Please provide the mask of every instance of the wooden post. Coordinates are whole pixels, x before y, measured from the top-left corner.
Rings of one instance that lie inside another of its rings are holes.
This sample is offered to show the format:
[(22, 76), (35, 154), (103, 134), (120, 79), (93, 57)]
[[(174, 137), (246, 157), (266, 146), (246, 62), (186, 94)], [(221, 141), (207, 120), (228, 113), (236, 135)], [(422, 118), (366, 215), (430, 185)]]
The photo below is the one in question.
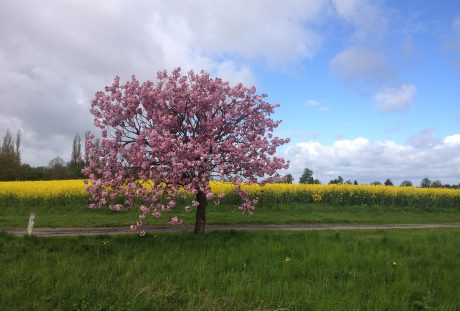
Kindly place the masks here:
[(35, 220), (35, 213), (33, 212), (31, 212), (29, 217), (29, 221), (27, 231), (28, 236), (31, 236), (32, 234), (34, 224)]

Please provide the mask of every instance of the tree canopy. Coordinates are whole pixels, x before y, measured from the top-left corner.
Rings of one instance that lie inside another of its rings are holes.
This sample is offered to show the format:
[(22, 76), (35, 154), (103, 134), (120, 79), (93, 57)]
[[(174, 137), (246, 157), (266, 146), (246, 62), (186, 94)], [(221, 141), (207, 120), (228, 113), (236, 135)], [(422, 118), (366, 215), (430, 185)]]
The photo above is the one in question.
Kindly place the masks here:
[[(155, 82), (147, 81), (141, 84), (134, 75), (125, 85), (120, 85), (120, 78), (116, 77), (112, 85), (97, 93), (91, 104), (91, 112), (95, 117), (94, 124), (101, 129), (101, 139), (99, 147), (94, 142), (94, 135), (87, 135), (85, 158), (87, 165), (83, 171), (93, 181), (88, 189), (91, 193), (92, 202), (90, 207), (101, 207), (107, 205), (114, 210), (133, 206), (134, 199), (141, 201), (139, 220), (132, 228), (140, 226), (147, 214), (158, 216), (176, 206), (175, 197), (181, 187), (195, 195), (195, 199), (186, 208), (186, 212), (196, 207), (196, 218), (195, 233), (204, 233), (206, 220), (205, 213), (208, 200), (213, 199), (216, 205), (220, 202), (209, 189), (209, 181), (214, 178), (233, 180), (242, 199), (241, 210), (251, 212), (258, 200), (252, 199), (238, 185), (243, 181), (256, 182), (258, 178), (275, 175), (278, 169), (288, 168), (288, 164), (284, 159), (275, 156), (277, 148), (290, 140), (274, 137), (273, 130), (280, 124), (269, 117), (279, 105), (263, 101), (266, 95), (256, 93), (255, 87), (246, 87), (241, 84), (234, 86), (217, 78), (211, 78), (206, 72), (182, 74), (178, 67), (170, 75), (165, 71), (158, 72)], [(179, 219), (173, 216), (169, 223), (180, 223)], [(117, 203), (119, 197), (124, 197), (124, 204)], [(160, 202), (161, 197), (166, 199), (165, 203)]]
[(314, 179), (313, 175), (313, 171), (308, 168), (305, 168), (303, 173), (299, 180), (299, 183), (304, 184), (320, 184), (320, 182), (318, 179)]
[(2, 141), (0, 148), (0, 180), (4, 181), (7, 180), (17, 180), (21, 178), (22, 173), (22, 169), (20, 161), (20, 150), (21, 135), (19, 130), (16, 135), (16, 139), (14, 139), (9, 129), (8, 129)]

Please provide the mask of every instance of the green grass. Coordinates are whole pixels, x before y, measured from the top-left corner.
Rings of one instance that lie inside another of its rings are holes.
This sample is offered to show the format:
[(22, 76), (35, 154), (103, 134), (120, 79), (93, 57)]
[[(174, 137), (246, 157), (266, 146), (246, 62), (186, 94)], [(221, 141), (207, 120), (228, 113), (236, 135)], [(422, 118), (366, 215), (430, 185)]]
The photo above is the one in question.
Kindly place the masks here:
[[(237, 205), (210, 206), (207, 213), (208, 223), (217, 224), (234, 224), (238, 223), (271, 224), (317, 223), (437, 223), (460, 222), (460, 208), (402, 208), (375, 206), (368, 207), (354, 206), (333, 207), (319, 204), (280, 204), (274, 205), (260, 204), (253, 215), (241, 214), (237, 209)], [(30, 211), (34, 211), (36, 215), (35, 227), (82, 227), (105, 226), (125, 226), (136, 222), (139, 210), (135, 209), (129, 211), (113, 212), (107, 208), (91, 210), (81, 203), (61, 206), (40, 206), (34, 207), (28, 206), (0, 207), (0, 227), (26, 227)], [(164, 215), (159, 219), (148, 217), (146, 224), (166, 224), (168, 218), (177, 215), (184, 218), (186, 224), (194, 224), (194, 213), (186, 214), (182, 207)]]
[(351, 232), (213, 232), (199, 237), (188, 234), (166, 234), (148, 235), (143, 238), (134, 235), (89, 237), (23, 238), (0, 234), (0, 309), (5, 310), (459, 310), (458, 290), (460, 283), (460, 230), (449, 229)]

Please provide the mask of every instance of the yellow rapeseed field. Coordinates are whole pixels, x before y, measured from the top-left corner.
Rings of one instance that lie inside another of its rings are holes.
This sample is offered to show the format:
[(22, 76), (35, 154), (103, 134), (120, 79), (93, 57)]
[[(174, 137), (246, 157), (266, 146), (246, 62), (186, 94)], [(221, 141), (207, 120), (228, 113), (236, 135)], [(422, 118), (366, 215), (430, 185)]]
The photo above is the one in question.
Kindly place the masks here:
[(54, 180), (50, 181), (22, 181), (0, 182), (0, 197), (15, 197), (21, 199), (54, 199), (60, 197), (69, 197), (87, 196), (87, 192), (85, 189), (85, 185), (83, 180)]
[(269, 184), (262, 187), (256, 184), (244, 186), (243, 189), (253, 194), (261, 197), (262, 201), (266, 200), (274, 202), (284, 202), (288, 203), (293, 202), (323, 203), (333, 205), (379, 205), (402, 206), (441, 206), (451, 207), (455, 206), (460, 207), (460, 190), (440, 188), (424, 188), (408, 187), (386, 186), (357, 185), (341, 184), (324, 185), (296, 184)]
[[(370, 205), (428, 207), (460, 207), (460, 190), (437, 188), (423, 188), (387, 186), (353, 185), (344, 184), (332, 185), (286, 184), (268, 184), (263, 187), (257, 184), (242, 185), (243, 190), (247, 191), (251, 196), (258, 197), (261, 202), (280, 203), (320, 203), (337, 206), (344, 205)], [(88, 195), (83, 180), (61, 180), (57, 181), (26, 181), (0, 182), (0, 202), (11, 200), (65, 201), (86, 199)], [(234, 186), (230, 183), (214, 181), (210, 183), (211, 188), (215, 194), (223, 193), (227, 195), (227, 202), (233, 202), (239, 199), (233, 194)]]

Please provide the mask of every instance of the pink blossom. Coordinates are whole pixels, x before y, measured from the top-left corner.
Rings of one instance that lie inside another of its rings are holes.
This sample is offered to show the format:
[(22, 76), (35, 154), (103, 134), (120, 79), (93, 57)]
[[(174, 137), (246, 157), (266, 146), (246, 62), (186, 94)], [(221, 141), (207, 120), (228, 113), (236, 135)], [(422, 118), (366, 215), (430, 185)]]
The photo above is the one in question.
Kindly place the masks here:
[(184, 221), (176, 216), (171, 218), (168, 221), (169, 224), (172, 225), (176, 225), (184, 223), (182, 222)]
[[(212, 175), (231, 180), (236, 186), (235, 193), (242, 198), (241, 211), (252, 213), (257, 202), (238, 187), (243, 182), (253, 182), (258, 176), (275, 175), (277, 170), (288, 168), (289, 163), (274, 155), (277, 148), (290, 140), (274, 137), (273, 132), (281, 123), (270, 118), (278, 104), (271, 104), (265, 101), (266, 95), (256, 93), (255, 87), (246, 87), (241, 84), (234, 86), (220, 79), (213, 78), (206, 72), (182, 74), (181, 69), (177, 68), (171, 73), (164, 71), (158, 72), (154, 81), (139, 82), (134, 75), (124, 85), (119, 77), (115, 77), (113, 83), (96, 93), (89, 110), (94, 117), (94, 125), (100, 129), (102, 140), (96, 140), (94, 134), (88, 134), (85, 140), (85, 154), (83, 160), (87, 164), (83, 171), (91, 181), (87, 189), (91, 194), (90, 208), (108, 206), (114, 210), (120, 209), (119, 197), (124, 197), (124, 206), (131, 209), (136, 202), (140, 202), (140, 213), (145, 215), (150, 213), (148, 206), (156, 207), (152, 214), (157, 217), (175, 207), (179, 189), (183, 187), (196, 197), (189, 206), (200, 209), (200, 202), (205, 203), (214, 197), (208, 185)], [(166, 198), (166, 204), (155, 205)], [(145, 217), (141, 217), (138, 226), (142, 225)], [(218, 194), (217, 198), (222, 199), (224, 194)], [(148, 183), (151, 187), (144, 187), (144, 183)], [(182, 221), (176, 218), (173, 223)]]
[(149, 213), (150, 209), (147, 207), (143, 205), (140, 206), (140, 211), (144, 214), (145, 214)]
[(109, 204), (109, 208), (113, 211), (117, 211), (117, 212), (122, 210), (123, 206), (120, 204), (111, 204), (110, 206)]

